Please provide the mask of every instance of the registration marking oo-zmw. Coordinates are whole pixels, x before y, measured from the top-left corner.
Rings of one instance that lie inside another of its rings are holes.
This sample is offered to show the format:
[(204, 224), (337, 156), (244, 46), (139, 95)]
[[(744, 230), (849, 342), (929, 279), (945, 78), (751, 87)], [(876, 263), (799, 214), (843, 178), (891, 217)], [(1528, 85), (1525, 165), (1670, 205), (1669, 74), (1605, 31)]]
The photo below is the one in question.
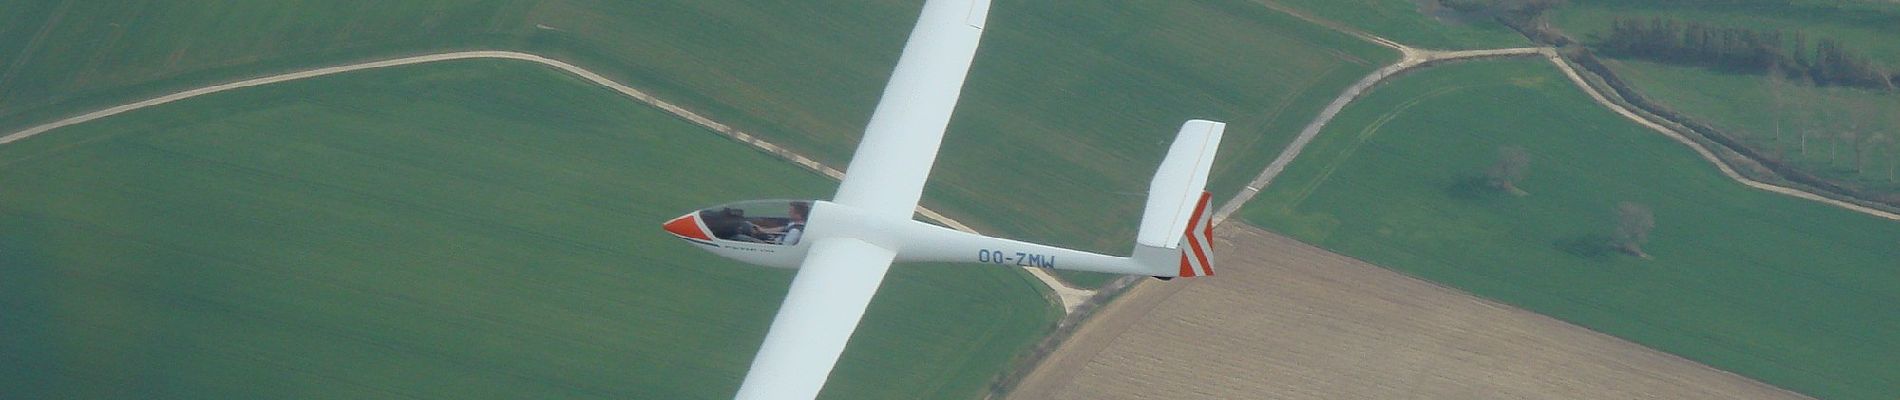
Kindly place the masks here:
[(1050, 269), (1055, 268), (1055, 256), (1023, 252), (1007, 252), (1000, 250), (981, 249), (977, 254), (977, 262), (982, 263), (988, 263), (1000, 265), (1010, 265)]

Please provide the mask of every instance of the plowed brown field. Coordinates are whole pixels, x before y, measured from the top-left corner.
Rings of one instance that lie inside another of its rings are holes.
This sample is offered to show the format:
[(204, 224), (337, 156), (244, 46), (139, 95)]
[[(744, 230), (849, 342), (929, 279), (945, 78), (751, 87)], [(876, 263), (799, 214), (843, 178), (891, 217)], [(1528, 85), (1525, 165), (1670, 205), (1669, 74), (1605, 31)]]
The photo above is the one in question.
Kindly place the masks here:
[(1804, 398), (1799, 395), (1570, 324), (1423, 281), (1242, 224), (1230, 222), (1216, 230), (1221, 251), (1215, 277), (1140, 284), (1095, 317), (1025, 378), (1009, 399), (1413, 399), (1548, 398), (1761, 399)]

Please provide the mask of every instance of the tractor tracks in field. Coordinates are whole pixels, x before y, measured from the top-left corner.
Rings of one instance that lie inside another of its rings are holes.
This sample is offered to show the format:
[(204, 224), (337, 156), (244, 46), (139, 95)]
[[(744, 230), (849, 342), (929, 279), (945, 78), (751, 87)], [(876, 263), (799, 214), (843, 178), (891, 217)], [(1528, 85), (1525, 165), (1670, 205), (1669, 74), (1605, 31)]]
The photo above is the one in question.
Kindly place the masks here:
[[(742, 143), (833, 179), (842, 179), (844, 172), (782, 146), (771, 143), (760, 137), (742, 131), (575, 65), (535, 54), (511, 51), (461, 51), (414, 56), (318, 68), (201, 87), (107, 108), (35, 126), (0, 136), (0, 146), (50, 132), (62, 128), (145, 108), (226, 91), (356, 71), (447, 61), (479, 59), (502, 59), (532, 62), (564, 71)], [(1066, 314), (1075, 310), (1087, 300), (1095, 296), (1098, 291), (1070, 286), (1047, 270), (1035, 268), (1024, 269), (1049, 289)], [(964, 232), (977, 233), (974, 228), (920, 205), (916, 213), (929, 220)]]

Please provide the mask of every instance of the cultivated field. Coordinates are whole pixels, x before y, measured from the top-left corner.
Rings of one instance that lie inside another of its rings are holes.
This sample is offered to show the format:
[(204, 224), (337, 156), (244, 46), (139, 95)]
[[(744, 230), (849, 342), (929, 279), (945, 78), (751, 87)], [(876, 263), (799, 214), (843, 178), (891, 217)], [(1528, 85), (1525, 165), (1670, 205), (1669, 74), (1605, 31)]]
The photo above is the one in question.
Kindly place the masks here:
[[(1874, 196), (1900, 197), (1900, 151), (1900, 93), (1838, 87), (1816, 88), (1800, 81), (1773, 83), (1764, 75), (1740, 74), (1709, 68), (1676, 66), (1640, 61), (1627, 60), (1606, 63), (1647, 98), (1733, 136), (1758, 151), (1801, 170)], [(1868, 1), (1743, 1), (1714, 8), (1613, 0), (1579, 1), (1553, 12), (1555, 26), (1586, 42), (1593, 37), (1607, 35), (1611, 22), (1617, 17), (1646, 19), (1655, 17), (1700, 22), (1723, 28), (1778, 29), (1789, 35), (1799, 31), (1808, 37), (1810, 49), (1822, 38), (1839, 39), (1847, 49), (1871, 58), (1890, 68), (1900, 67), (1900, 31), (1900, 3)]]
[[(1537, 61), (1503, 61), (1442, 66), (1397, 80), (1346, 109), (1276, 183), (1240, 213), (1244, 219), (1321, 247), (1790, 389), (1825, 398), (1881, 398), (1900, 389), (1900, 372), (1890, 361), (1900, 358), (1899, 280), (1891, 279), (1900, 253), (1900, 224), (1803, 200), (1752, 190), (1729, 180), (1680, 144), (1638, 127), (1591, 103), (1547, 64)], [(1654, 211), (1655, 228), (1645, 249), (1654, 259), (1627, 257), (1606, 246), (1615, 225), (1612, 209), (1624, 200), (1644, 204)], [(1482, 175), (1504, 145), (1521, 146), (1531, 156), (1528, 177), (1518, 184), (1529, 196), (1508, 196), (1486, 186)]]
[[(617, 95), (541, 66), (513, 61), (465, 61), (344, 74), (201, 97), (74, 126), (0, 148), (0, 330), (0, 391), (6, 398), (725, 398), (735, 389), (791, 278), (791, 272), (726, 262), (664, 235), (657, 223), (712, 202), (764, 197), (828, 195), (835, 183)], [(1034, 341), (1058, 314), (1024, 273), (999, 269), (904, 265), (893, 271), (827, 388), (826, 398), (973, 398), (1020, 349)]]
[(1566, 323), (1407, 276), (1238, 223), (1219, 226), (1220, 271), (1212, 278), (1142, 283), (1087, 324), (1009, 397), (1015, 399), (1508, 399), (1535, 398), (1598, 399), (1793, 399), (1801, 396)]
[[(312, 6), (289, 0), (247, 2), (243, 7), (150, 1), (98, 4), (13, 0), (5, 9), (27, 10), (0, 17), (0, 44), (38, 43), (0, 49), (0, 65), (12, 64), (14, 90), (0, 90), (0, 118), (0, 131), (201, 83), (356, 59), (475, 47), (525, 50), (570, 61), (833, 165), (845, 165), (921, 3), (912, 0), (763, 2), (732, 0), (634, 3), (579, 0), (408, 3), (375, 16), (350, 15), (361, 3)], [(991, 233), (1103, 251), (1126, 252), (1147, 178), (1179, 124), (1189, 118), (1216, 118), (1232, 123), (1213, 187), (1220, 192), (1234, 192), (1336, 92), (1397, 54), (1243, 0), (1145, 1), (1108, 4), (999, 1), (925, 202)], [(1103, 281), (1102, 276), (1075, 276), (1089, 285)], [(1090, 198), (1091, 207), (1072, 207), (1076, 198)]]
[(1820, 87), (1791, 83), (1777, 84), (1761, 76), (1722, 73), (1701, 68), (1674, 66), (1638, 61), (1610, 61), (1605, 63), (1642, 92), (1646, 97), (1739, 138), (1752, 147), (1781, 158), (1796, 167), (1870, 193), (1885, 193), (1900, 200), (1900, 93), (1840, 87)]
[(153, 0), (98, 2), (59, 0), (0, 0), (0, 63), (0, 131), (7, 131), (69, 114), (128, 102), (128, 97), (150, 97), (169, 91), (277, 71), (374, 56), (411, 53), (433, 48), (492, 47), (518, 40), (510, 39), (532, 28), (519, 21), (526, 8), (510, 0), (421, 0), (395, 3), (359, 0), (312, 2), (292, 0), (260, 0), (218, 4)]
[[(1106, 252), (1127, 252), (1147, 181), (1180, 123), (1190, 118), (1212, 118), (1231, 122), (1213, 186), (1217, 192), (1235, 192), (1339, 90), (1397, 54), (1242, 0), (1089, 3), (998, 1), (924, 200), (928, 205), (990, 233)], [(544, 34), (548, 49), (625, 76), (634, 85), (837, 166), (845, 165), (898, 51), (917, 2), (787, 4), (760, 9), (756, 2), (735, 1), (671, 8), (552, 3), (537, 8), (530, 20), (560, 30)], [(1107, 281), (1104, 275), (1064, 274), (1088, 287)]]

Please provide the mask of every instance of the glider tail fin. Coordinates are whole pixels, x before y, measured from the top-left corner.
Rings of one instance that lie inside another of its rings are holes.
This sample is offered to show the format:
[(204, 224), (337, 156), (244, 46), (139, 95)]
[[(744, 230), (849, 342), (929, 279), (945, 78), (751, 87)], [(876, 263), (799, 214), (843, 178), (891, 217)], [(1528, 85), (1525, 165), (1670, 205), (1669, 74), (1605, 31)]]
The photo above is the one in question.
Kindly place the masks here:
[(1152, 181), (1132, 256), (1145, 272), (1159, 279), (1212, 275), (1211, 194), (1205, 190), (1205, 184), (1225, 128), (1224, 123), (1202, 120), (1191, 120), (1183, 125)]

